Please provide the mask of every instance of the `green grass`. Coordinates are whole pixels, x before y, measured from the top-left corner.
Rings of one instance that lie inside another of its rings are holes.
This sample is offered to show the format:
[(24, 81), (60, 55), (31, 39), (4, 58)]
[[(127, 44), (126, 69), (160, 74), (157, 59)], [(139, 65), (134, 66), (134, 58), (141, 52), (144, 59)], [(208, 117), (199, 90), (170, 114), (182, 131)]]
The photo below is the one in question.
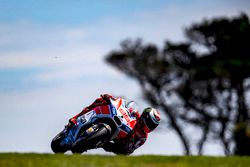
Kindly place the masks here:
[(151, 155), (137, 156), (115, 156), (93, 155), (78, 155), (46, 154), (36, 154), (6, 153), (0, 153), (0, 167), (100, 167), (162, 167), (250, 167), (250, 157), (216, 157), (194, 156), (155, 156)]

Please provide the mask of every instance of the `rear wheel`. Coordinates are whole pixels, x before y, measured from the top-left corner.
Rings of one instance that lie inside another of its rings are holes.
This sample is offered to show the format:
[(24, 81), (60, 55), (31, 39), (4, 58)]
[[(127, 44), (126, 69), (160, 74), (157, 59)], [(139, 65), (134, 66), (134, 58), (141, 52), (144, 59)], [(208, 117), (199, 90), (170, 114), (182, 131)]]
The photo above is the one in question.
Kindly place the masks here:
[[(73, 153), (81, 153), (90, 149), (96, 148), (97, 144), (100, 143), (107, 141), (110, 135), (111, 131), (110, 127), (106, 125), (102, 124), (98, 124), (92, 126), (86, 130), (87, 135), (85, 137), (85, 135), (81, 137), (73, 144), (71, 149)], [(90, 131), (92, 132), (87, 132)]]

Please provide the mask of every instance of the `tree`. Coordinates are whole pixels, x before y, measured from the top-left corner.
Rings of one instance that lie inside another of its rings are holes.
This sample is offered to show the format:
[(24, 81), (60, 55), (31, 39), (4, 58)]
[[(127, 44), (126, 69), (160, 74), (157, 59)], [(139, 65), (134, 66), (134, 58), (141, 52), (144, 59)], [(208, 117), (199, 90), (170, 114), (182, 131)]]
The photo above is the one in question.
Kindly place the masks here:
[[(240, 16), (232, 18), (220, 18), (208, 20), (204, 20), (200, 23), (191, 25), (190, 27), (185, 29), (186, 41), (178, 43), (166, 41), (163, 49), (159, 49), (155, 44), (143, 44), (140, 39), (134, 40), (126, 40), (121, 43), (121, 49), (112, 51), (106, 57), (107, 62), (113, 65), (126, 74), (136, 79), (140, 84), (144, 97), (152, 106), (157, 107), (165, 113), (167, 117), (169, 127), (176, 132), (181, 141), (186, 155), (194, 154), (193, 148), (195, 145), (197, 154), (202, 154), (205, 144), (209, 141), (216, 141), (220, 142), (225, 154), (250, 155), (250, 123), (247, 93), (250, 87), (249, 77), (250, 73), (250, 27), (248, 15), (242, 14)], [(189, 126), (196, 130), (198, 134), (189, 135), (188, 132)]]

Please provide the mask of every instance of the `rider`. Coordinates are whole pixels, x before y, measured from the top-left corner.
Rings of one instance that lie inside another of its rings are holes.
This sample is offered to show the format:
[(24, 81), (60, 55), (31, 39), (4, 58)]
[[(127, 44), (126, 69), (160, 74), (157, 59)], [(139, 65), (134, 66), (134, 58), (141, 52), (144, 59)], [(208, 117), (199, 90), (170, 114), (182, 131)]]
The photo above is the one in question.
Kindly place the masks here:
[[(144, 109), (142, 114), (140, 115), (138, 111), (137, 111), (133, 108), (128, 108), (129, 113), (130, 111), (131, 116), (136, 118), (136, 123), (133, 130), (123, 138), (120, 138), (114, 141), (103, 143), (105, 144), (98, 146), (101, 147), (106, 151), (113, 152), (117, 154), (130, 154), (134, 152), (134, 150), (144, 144), (148, 136), (148, 133), (152, 132), (159, 124), (160, 120), (160, 115), (158, 111), (157, 111), (153, 108), (149, 107), (149, 108)], [(107, 94), (105, 94), (95, 100), (91, 105), (83, 109), (80, 113), (73, 117), (69, 120), (69, 126), (76, 123), (77, 118), (82, 115), (98, 107), (100, 107), (104, 106), (108, 104), (110, 99), (115, 100), (120, 99)]]

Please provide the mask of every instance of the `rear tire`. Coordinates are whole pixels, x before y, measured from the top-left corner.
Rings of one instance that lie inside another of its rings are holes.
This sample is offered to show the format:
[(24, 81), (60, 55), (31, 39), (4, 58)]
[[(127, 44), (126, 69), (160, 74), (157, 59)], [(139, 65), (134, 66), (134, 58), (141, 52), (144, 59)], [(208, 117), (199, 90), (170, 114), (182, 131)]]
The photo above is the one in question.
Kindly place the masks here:
[(84, 138), (81, 140), (76, 141), (72, 146), (71, 150), (73, 154), (74, 153), (81, 153), (90, 149), (96, 148), (96, 146), (99, 142), (103, 142), (107, 141), (109, 136), (111, 132), (111, 129), (107, 127), (103, 124), (94, 125), (94, 126), (98, 126), (95, 130), (88, 138)]

